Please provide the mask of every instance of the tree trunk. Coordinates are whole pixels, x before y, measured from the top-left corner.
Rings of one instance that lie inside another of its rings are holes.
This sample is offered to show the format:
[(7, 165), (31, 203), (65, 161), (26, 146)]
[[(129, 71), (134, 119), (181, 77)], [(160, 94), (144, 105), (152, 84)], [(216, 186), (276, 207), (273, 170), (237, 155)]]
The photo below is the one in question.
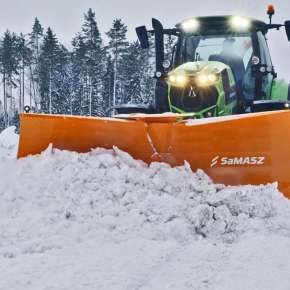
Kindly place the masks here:
[(3, 76), (3, 86), (4, 102), (4, 119), (5, 129), (8, 125), (7, 116), (7, 102), (6, 87), (6, 75), (4, 71)]
[(51, 73), (51, 68), (49, 71), (49, 113), (52, 114), (52, 88)]
[(31, 109), (32, 107), (32, 80), (30, 80), (29, 85), (29, 103)]
[(93, 92), (92, 85), (92, 81), (90, 76), (89, 79), (89, 116), (93, 115), (92, 114), (92, 90)]
[(30, 79), (32, 87), (33, 98), (35, 107), (35, 111), (38, 112), (38, 105), (36, 97), (36, 92), (34, 80), (34, 77), (32, 69), (31, 64), (29, 65), (30, 75)]
[(21, 112), (23, 112), (24, 105), (25, 99), (25, 68), (24, 61), (23, 59), (22, 74), (22, 94), (21, 99), (22, 97), (22, 103)]
[(19, 79), (19, 101), (18, 99), (19, 103), (19, 113), (23, 112), (21, 111), (22, 109), (22, 74), (20, 74)]

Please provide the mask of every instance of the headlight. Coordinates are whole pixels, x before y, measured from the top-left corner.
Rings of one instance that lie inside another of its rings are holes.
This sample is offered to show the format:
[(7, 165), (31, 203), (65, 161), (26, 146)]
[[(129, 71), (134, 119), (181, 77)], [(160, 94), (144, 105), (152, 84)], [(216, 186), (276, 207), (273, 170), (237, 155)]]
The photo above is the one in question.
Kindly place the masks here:
[(170, 75), (168, 79), (168, 81), (170, 85), (179, 87), (183, 87), (187, 84), (188, 80), (188, 77), (185, 75), (181, 74), (178, 74), (174, 75)]
[(232, 28), (236, 31), (247, 31), (251, 26), (251, 21), (247, 18), (239, 16), (234, 16), (230, 18), (230, 24)]
[(198, 85), (201, 86), (209, 86), (213, 84), (218, 81), (219, 78), (218, 75), (214, 74), (202, 74), (200, 75), (196, 78), (196, 80)]
[(194, 18), (192, 19), (191, 19), (184, 21), (181, 25), (182, 30), (186, 33), (192, 33), (198, 30), (200, 24), (198, 20)]

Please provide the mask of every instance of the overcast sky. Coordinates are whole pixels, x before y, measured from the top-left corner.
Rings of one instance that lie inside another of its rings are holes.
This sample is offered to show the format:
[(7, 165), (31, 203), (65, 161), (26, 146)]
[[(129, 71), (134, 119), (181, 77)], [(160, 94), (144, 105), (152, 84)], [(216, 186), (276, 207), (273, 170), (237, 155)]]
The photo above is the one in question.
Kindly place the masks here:
[[(178, 22), (183, 19), (194, 16), (210, 15), (239, 14), (247, 15), (266, 20), (265, 11), (269, 1), (259, 0), (234, 0), (230, 1), (222, 0), (203, 0), (199, 1), (195, 0), (147, 0), (143, 1), (133, 0), (0, 0), (0, 33), (2, 33), (7, 29), (17, 32), (21, 32), (26, 33), (30, 32), (34, 18), (37, 16), (44, 27), (51, 26), (59, 38), (64, 44), (68, 45), (75, 33), (79, 31), (83, 20), (83, 13), (91, 8), (95, 11), (100, 31), (103, 33), (109, 29), (114, 18), (122, 18), (128, 26), (128, 35), (130, 39), (135, 39), (134, 27), (144, 24), (150, 26), (151, 17), (157, 17), (168, 27), (172, 27)], [(290, 80), (290, 46), (286, 39), (284, 30), (276, 34), (272, 33), (269, 35), (270, 46), (273, 53), (273, 59), (279, 72)], [(275, 22), (283, 22), (287, 17), (290, 21), (290, 0), (275, 0), (271, 2), (276, 5), (276, 11)]]

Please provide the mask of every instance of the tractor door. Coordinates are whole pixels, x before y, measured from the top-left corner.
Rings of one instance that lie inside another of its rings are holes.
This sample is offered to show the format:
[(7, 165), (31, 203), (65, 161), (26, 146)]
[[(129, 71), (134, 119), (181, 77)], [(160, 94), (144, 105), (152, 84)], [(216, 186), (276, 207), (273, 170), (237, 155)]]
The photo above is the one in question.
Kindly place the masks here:
[(257, 34), (260, 51), (260, 66), (259, 64), (260, 70), (260, 87), (261, 91), (259, 95), (264, 99), (269, 99), (271, 98), (271, 94), (272, 86), (275, 74), (270, 54), (267, 42), (265, 37), (262, 32), (259, 31)]

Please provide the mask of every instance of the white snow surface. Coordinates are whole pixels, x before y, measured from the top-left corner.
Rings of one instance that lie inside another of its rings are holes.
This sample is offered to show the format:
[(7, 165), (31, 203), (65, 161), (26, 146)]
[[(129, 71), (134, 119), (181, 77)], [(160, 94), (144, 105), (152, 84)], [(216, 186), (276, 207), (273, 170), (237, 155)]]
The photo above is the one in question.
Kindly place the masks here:
[(130, 290), (143, 289), (290, 289), (290, 203), (277, 189), (276, 185), (228, 187), (214, 184), (202, 171), (192, 172), (188, 164), (177, 168), (170, 168), (167, 164), (155, 163), (148, 166), (116, 148), (112, 150), (97, 149), (87, 154), (80, 154), (48, 149), (40, 155), (16, 160), (15, 155), (18, 139), (12, 127), (0, 133), (0, 290), (27, 289), (48, 290), (125, 289)]
[(12, 126), (4, 130), (0, 133), (0, 159), (6, 157), (6, 158), (9, 157), (15, 158), (17, 151), (19, 136), (15, 133), (16, 127)]

